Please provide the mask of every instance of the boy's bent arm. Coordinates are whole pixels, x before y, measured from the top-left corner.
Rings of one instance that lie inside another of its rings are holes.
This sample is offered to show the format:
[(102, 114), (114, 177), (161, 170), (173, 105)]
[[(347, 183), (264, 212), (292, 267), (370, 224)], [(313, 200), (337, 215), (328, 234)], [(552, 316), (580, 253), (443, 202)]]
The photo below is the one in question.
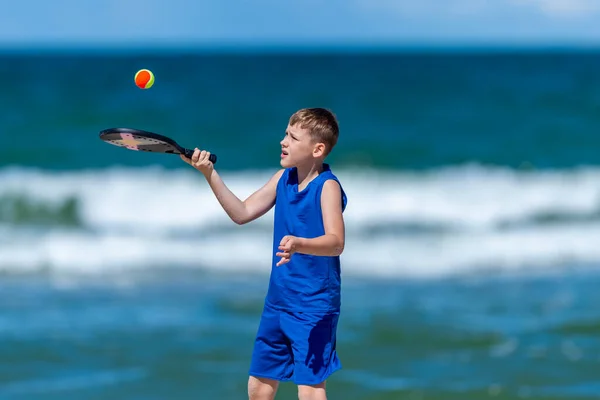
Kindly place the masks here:
[(325, 234), (315, 238), (298, 238), (295, 252), (320, 256), (337, 256), (342, 253), (345, 245), (345, 228), (342, 211), (342, 200), (341, 189), (338, 183), (334, 180), (329, 179), (324, 183), (321, 196), (321, 208)]
[(266, 184), (251, 195), (246, 200), (241, 201), (225, 184), (214, 168), (206, 178), (208, 183), (220, 204), (231, 220), (240, 225), (250, 222), (263, 215), (274, 205), (276, 194), (277, 183), (284, 170), (280, 170), (272, 176)]

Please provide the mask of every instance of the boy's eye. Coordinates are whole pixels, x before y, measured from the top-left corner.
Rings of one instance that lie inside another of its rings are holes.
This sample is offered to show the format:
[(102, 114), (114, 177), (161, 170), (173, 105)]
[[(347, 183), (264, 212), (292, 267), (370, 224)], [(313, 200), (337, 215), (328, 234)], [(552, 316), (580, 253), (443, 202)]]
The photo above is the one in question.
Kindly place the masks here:
[(290, 134), (290, 133), (286, 131), (285, 134), (286, 136), (290, 136), (293, 140), (299, 140), (294, 136)]

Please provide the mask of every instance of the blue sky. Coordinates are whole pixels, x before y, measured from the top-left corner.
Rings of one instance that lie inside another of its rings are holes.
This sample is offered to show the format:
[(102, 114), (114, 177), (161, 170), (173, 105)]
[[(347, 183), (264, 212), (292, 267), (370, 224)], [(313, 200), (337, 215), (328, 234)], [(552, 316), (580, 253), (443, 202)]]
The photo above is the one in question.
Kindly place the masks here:
[(0, 46), (54, 45), (76, 44), (83, 45), (169, 45), (173, 44), (186, 45), (223, 43), (264, 44), (345, 44), (428, 43), (432, 44), (497, 43), (525, 44), (536, 43), (564, 43), (583, 45), (600, 43), (600, 0), (321, 0), (90, 0), (13, 0), (4, 2), (0, 19)]

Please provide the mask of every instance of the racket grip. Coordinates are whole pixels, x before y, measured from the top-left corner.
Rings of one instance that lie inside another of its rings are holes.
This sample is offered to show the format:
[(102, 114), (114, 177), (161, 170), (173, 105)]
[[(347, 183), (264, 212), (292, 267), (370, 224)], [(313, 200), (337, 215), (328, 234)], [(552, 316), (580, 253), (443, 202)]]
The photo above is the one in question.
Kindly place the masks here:
[[(184, 156), (190, 159), (192, 158), (194, 151), (195, 150), (189, 149), (184, 149)], [(217, 156), (214, 154), (210, 154), (209, 159), (213, 164), (216, 164), (217, 160)]]

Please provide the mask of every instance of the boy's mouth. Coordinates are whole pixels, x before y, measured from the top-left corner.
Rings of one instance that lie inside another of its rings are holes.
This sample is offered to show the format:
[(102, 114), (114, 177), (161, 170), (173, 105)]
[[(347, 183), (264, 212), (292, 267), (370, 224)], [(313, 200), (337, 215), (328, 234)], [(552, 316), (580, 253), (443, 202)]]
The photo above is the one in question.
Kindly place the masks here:
[(288, 155), (288, 152), (282, 149), (281, 154), (281, 158), (282, 158)]

